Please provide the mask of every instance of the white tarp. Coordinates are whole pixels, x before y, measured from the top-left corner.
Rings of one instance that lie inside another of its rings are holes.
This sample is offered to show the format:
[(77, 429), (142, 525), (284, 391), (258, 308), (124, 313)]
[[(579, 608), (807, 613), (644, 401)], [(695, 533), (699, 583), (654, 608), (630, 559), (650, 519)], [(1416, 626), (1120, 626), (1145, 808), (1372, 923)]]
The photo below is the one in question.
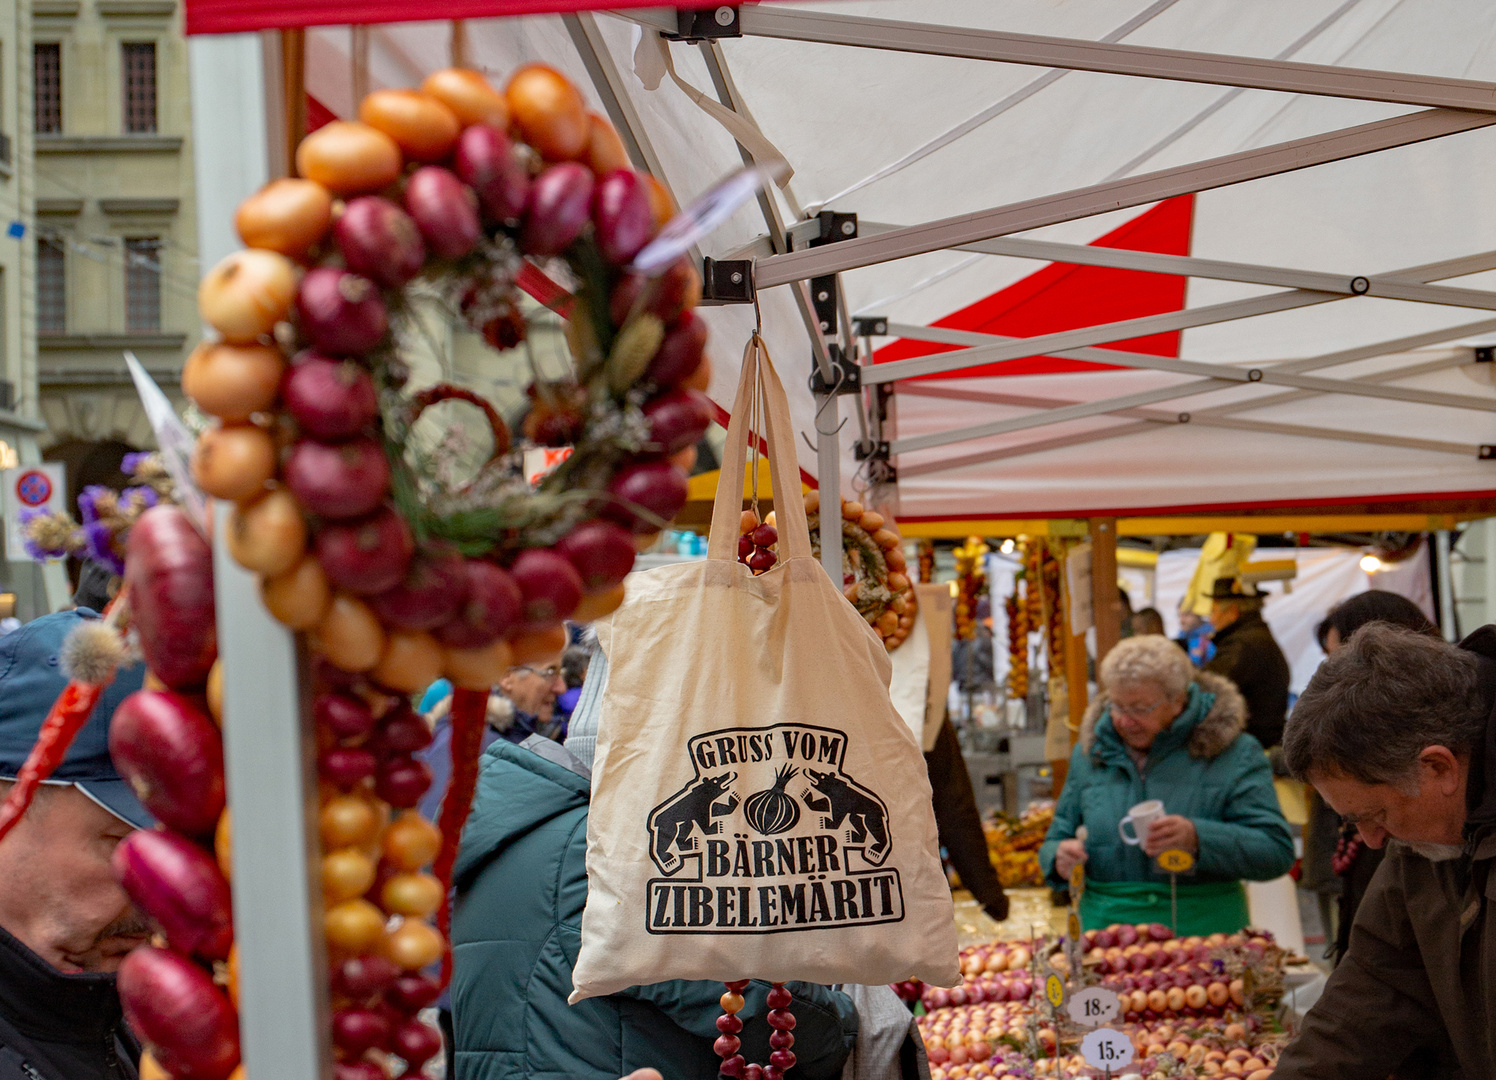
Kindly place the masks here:
[[(781, 211), (820, 207), (857, 213), (863, 221), (914, 224), (1398, 115), (1409, 107), (1080, 72), (1054, 79), (1039, 67), (747, 37), (721, 43), (731, 74), (762, 131), (796, 169)], [(1496, 465), (1476, 460), (1473, 446), (1490, 438), (1491, 419), (1483, 412), (1333, 394), (1243, 413), (1243, 418), (1462, 444), (1469, 453), (1413, 449), (1187, 424), (1157, 424), (1144, 433), (1095, 442), (1080, 437), (1137, 421), (1111, 415), (902, 455), (900, 466), (1046, 440), (1054, 449), (900, 479), (902, 516), (1043, 514), (1491, 492)], [(1191, 255), (1355, 275), (1379, 273), (1496, 248), (1496, 130), (1490, 128), (1203, 193), (1196, 199)], [(1496, 26), (1489, 0), (1260, 0), (1246, 8), (1237, 0), (884, 0), (773, 6), (1089, 39), (1138, 23), (1122, 40), (1135, 44), (1496, 81)], [(1379, 299), (1355, 298), (1183, 332), (1181, 357), (1254, 367), (1476, 322), (1493, 312)], [(1045, 264), (948, 250), (844, 273), (848, 308), (924, 325), (1014, 283)], [(649, 91), (632, 71), (638, 26), (601, 14), (597, 21), (671, 189), (686, 199), (741, 163), (734, 141), (668, 78)], [(468, 23), (469, 54), (498, 82), (525, 60), (542, 59), (566, 71), (602, 107), (559, 17)], [(376, 27), (371, 36), (371, 85), (410, 85), (449, 60), (450, 34), (445, 23)], [(941, 381), (1073, 402), (1189, 381), (1187, 376), (1137, 370)], [(795, 419), (812, 434), (809, 339), (787, 287), (761, 293), (766, 336), (791, 390)], [(336, 113), (351, 112), (348, 30), (309, 32), (307, 88)], [(899, 394), (896, 435), (906, 437), (1030, 411)], [(710, 309), (715, 398), (727, 405), (752, 308)], [(1488, 368), (1465, 365), (1402, 384), (1493, 398)], [(1148, 209), (1141, 207), (1051, 226), (1037, 236), (1084, 244)], [(723, 255), (766, 231), (758, 207), (750, 203), (706, 245), (706, 254)], [(1274, 291), (1261, 286), (1191, 279), (1186, 304), (1193, 307)], [(1169, 415), (1283, 391), (1255, 385), (1160, 405)], [(670, 51), (681, 78), (711, 94), (712, 82), (696, 47), (676, 42)], [(941, 148), (870, 183), (868, 179), (983, 112), (997, 114)], [(1442, 348), (1321, 372), (1340, 379), (1447, 354)], [(854, 420), (841, 431), (843, 479), (854, 480)], [(1490, 288), (1496, 272), (1445, 283)], [(813, 473), (816, 456), (802, 444), (801, 463)]]

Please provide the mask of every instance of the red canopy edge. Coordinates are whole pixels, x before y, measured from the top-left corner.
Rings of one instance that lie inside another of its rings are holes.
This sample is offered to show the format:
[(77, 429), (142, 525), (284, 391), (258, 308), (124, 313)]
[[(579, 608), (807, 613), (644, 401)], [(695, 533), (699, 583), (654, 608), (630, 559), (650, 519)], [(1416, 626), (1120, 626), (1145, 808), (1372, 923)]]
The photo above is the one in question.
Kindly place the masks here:
[[(925, 523), (955, 520), (988, 521), (1075, 518), (1130, 518), (1217, 515), (1231, 513), (1271, 513), (1279, 511), (1338, 511), (1344, 513), (1364, 512), (1359, 508), (1379, 508), (1377, 512), (1449, 513), (1496, 511), (1496, 489), (1274, 500), (1087, 509), (1058, 509), (996, 513), (968, 513), (959, 511), (929, 515), (898, 515), (899, 522)], [(1380, 509), (1392, 506), (1400, 507), (1397, 511)]]
[(485, 18), (639, 7), (671, 6), (681, 8), (717, 6), (707, 0), (679, 0), (664, 6), (657, 0), (520, 0), (354, 0), (340, 3), (333, 0), (186, 0), (186, 31), (188, 35), (233, 33), (324, 25), (343, 25)]

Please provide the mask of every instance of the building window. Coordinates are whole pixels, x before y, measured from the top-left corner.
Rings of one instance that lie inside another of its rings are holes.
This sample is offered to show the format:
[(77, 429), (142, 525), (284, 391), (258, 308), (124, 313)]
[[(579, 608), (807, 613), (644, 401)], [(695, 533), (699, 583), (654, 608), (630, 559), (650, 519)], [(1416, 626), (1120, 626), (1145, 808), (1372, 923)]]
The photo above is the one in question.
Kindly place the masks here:
[(124, 130), (128, 133), (153, 133), (157, 131), (156, 48), (154, 43), (123, 43), (122, 56), (124, 115)]
[(37, 329), (40, 334), (64, 334), (67, 328), (66, 307), (66, 283), (64, 247), (60, 240), (49, 238), (39, 238), (37, 252)]
[(39, 43), (34, 45), (34, 86), (35, 130), (37, 134), (59, 134), (62, 130), (61, 74), (60, 43)]
[(125, 289), (127, 330), (134, 332), (160, 332), (161, 289), (160, 240), (155, 237), (125, 239)]

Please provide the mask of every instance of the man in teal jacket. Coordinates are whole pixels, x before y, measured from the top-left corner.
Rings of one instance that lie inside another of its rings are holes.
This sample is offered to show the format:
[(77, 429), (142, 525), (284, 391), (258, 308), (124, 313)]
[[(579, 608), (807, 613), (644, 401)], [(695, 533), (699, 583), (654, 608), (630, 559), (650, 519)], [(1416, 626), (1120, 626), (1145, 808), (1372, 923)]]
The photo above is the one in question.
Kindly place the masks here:
[[(585, 853), (596, 708), (588, 705), (607, 674), (597, 657), (565, 748), (536, 736), (518, 746), (499, 739), (485, 753), (472, 814), (465, 830), (454, 877), (458, 895), (453, 927), (454, 963), (455, 1080), (616, 1080), (643, 1066), (657, 1068), (666, 1080), (714, 1080), (721, 1060), (713, 1052), (722, 983), (674, 981), (634, 987), (621, 993), (566, 1005), (581, 940), (581, 918), (587, 895)], [(857, 1014), (849, 996), (822, 986), (790, 982), (796, 1020), (794, 1076), (802, 1080), (834, 1080), (858, 1037)], [(767, 983), (755, 982), (744, 993), (742, 1052), (749, 1062), (768, 1061)]]
[[(1123, 844), (1117, 827), (1131, 807), (1148, 800), (1162, 800), (1166, 814), (1187, 820), (1194, 832), (1194, 869), (1178, 877), (1178, 933), (1233, 932), (1247, 923), (1247, 908), (1241, 879), (1267, 880), (1286, 874), (1294, 859), (1292, 838), (1277, 801), (1269, 765), (1260, 743), (1245, 731), (1247, 706), (1231, 682), (1209, 672), (1187, 673), (1180, 711), (1144, 751), (1125, 743), (1112, 722), (1110, 694), (1104, 691), (1088, 710), (1051, 827), (1040, 850), (1040, 862), (1051, 883), (1064, 884), (1055, 867), (1057, 849), (1086, 825), (1085, 856), (1086, 887), (1081, 906), (1082, 922), (1089, 930), (1114, 923), (1171, 922), (1173, 908), (1168, 875), (1158, 870), (1142, 845)], [(1182, 652), (1161, 638), (1137, 639), (1124, 652), (1168, 651), (1187, 666)], [(1158, 682), (1150, 680), (1149, 695), (1167, 699), (1173, 691), (1165, 671)]]

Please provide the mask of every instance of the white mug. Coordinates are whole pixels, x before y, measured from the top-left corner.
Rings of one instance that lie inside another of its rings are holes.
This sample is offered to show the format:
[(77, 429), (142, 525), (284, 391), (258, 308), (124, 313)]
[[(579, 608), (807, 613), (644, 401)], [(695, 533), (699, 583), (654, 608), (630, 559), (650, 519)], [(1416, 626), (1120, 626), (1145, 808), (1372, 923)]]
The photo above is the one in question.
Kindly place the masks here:
[[(1129, 811), (1119, 822), (1118, 831), (1124, 843), (1135, 846), (1141, 843), (1152, 823), (1165, 815), (1164, 803), (1159, 800), (1148, 800), (1135, 805)], [(1125, 828), (1131, 822), (1135, 834), (1130, 836)]]

